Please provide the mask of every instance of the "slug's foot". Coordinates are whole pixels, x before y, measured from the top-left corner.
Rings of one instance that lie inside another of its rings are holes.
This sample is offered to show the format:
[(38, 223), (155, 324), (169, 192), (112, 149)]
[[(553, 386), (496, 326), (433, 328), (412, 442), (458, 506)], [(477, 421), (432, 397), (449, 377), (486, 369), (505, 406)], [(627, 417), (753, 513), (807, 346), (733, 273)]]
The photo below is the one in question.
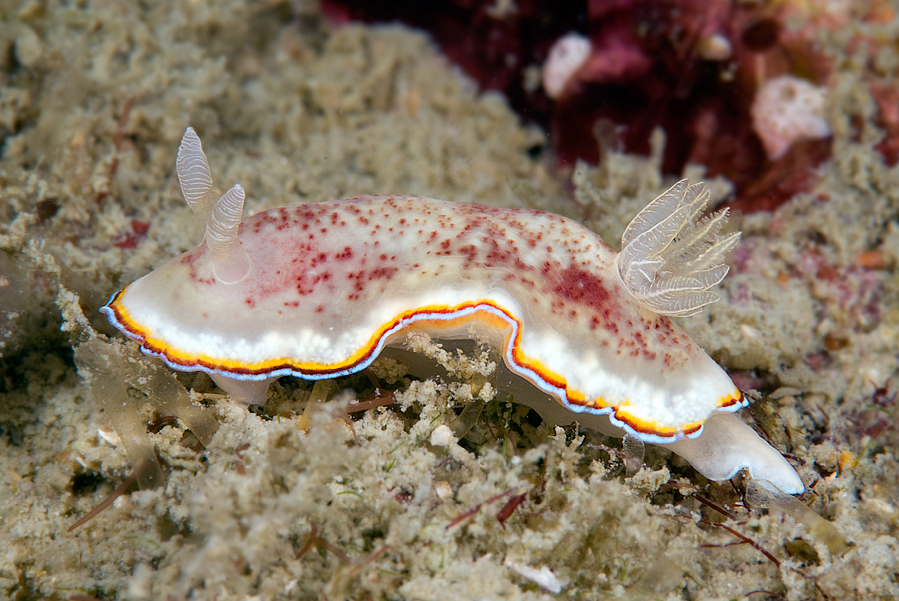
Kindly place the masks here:
[(218, 374), (209, 374), (214, 383), (231, 396), (247, 405), (264, 405), (266, 400), (267, 392), (270, 384), (275, 378), (270, 378), (262, 380), (242, 380)]

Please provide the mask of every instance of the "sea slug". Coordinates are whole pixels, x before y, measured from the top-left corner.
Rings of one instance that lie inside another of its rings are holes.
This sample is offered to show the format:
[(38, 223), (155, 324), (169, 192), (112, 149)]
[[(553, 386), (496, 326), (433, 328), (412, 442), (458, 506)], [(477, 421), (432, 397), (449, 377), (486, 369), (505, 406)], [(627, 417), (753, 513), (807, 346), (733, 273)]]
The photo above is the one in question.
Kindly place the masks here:
[(718, 298), (708, 290), (728, 273), (722, 257), (737, 243), (739, 234), (719, 235), (727, 211), (701, 217), (710, 195), (702, 186), (680, 181), (641, 211), (624, 232), (620, 254), (583, 226), (556, 214), (523, 209), (511, 210), (407, 196), (371, 196), (272, 209), (241, 221), (245, 191), (237, 184), (215, 201), (209, 168), (197, 134), (188, 127), (175, 163), (184, 196), (206, 231), (204, 244), (166, 263), (113, 296), (103, 310), (115, 326), (174, 369), (207, 372), (221, 388), (250, 404), (263, 402), (270, 382), (283, 375), (320, 380), (362, 371), (387, 345), (401, 345), (410, 332), (420, 331), (442, 339), (486, 339), (492, 341), (510, 371), (533, 384), (524, 402), (552, 421), (570, 422), (671, 447), (708, 477), (721, 481), (744, 469), (790, 493), (802, 491), (803, 484), (788, 462), (735, 416), (726, 414), (746, 404), (729, 376), (668, 317), (691, 315)]

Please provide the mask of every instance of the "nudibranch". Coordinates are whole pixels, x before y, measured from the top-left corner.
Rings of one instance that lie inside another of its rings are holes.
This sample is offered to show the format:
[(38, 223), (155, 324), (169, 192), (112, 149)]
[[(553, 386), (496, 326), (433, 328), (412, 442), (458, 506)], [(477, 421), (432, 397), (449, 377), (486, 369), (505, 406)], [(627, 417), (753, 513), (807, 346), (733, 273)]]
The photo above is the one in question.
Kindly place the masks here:
[(226, 392), (250, 404), (263, 402), (269, 383), (284, 374), (314, 380), (351, 374), (367, 367), (387, 345), (402, 345), (409, 333), (419, 331), (440, 339), (492, 340), (509, 370), (534, 385), (533, 399), (520, 399), (551, 421), (580, 424), (670, 447), (710, 479), (728, 479), (746, 467), (752, 477), (771, 481), (785, 492), (800, 492), (804, 485), (786, 460), (731, 413), (746, 403), (729, 376), (669, 318), (694, 314), (718, 297), (709, 291), (729, 270), (721, 261), (738, 241), (739, 233), (719, 236), (727, 211), (701, 216), (710, 196), (701, 185), (680, 181), (641, 211), (624, 233), (619, 254), (588, 229), (565, 217), (541, 211), (504, 209), (411, 196), (369, 196), (266, 210), (241, 222), (245, 192), (237, 184), (215, 201), (209, 167), (196, 133), (188, 127), (175, 162), (183, 194), (206, 233), (200, 247), (176, 257), (113, 296), (103, 310), (113, 325), (176, 370), (207, 372)]

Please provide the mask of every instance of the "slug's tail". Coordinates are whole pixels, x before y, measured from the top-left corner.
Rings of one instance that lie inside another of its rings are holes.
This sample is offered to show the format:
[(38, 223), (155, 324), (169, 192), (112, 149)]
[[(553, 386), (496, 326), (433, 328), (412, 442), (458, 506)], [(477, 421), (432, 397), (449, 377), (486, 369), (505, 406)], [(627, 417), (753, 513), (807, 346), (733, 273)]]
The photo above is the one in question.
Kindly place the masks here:
[(710, 198), (710, 194), (701, 183), (690, 186), (687, 179), (680, 181), (653, 201), (636, 216), (626, 229), (622, 237), (622, 250), (617, 259), (620, 274), (631, 293), (653, 312), (670, 316), (688, 316), (699, 312), (702, 307), (718, 300), (718, 296), (708, 290), (725, 277), (729, 269), (723, 262), (725, 256), (736, 244), (740, 236), (739, 232), (720, 236), (719, 232), (727, 220), (727, 208), (707, 216), (700, 217)]

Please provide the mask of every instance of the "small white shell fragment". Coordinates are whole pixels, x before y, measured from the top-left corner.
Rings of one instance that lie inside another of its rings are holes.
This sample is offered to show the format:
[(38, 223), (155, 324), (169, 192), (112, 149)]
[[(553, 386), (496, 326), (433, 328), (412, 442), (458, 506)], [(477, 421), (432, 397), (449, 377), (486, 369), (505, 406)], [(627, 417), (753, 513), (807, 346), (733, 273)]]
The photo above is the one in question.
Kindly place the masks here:
[(592, 45), (589, 39), (580, 34), (572, 32), (562, 37), (553, 44), (543, 68), (543, 86), (546, 93), (550, 98), (557, 99), (561, 97), (567, 88), (572, 77), (589, 58), (592, 52)]
[(733, 49), (727, 37), (719, 33), (714, 33), (703, 38), (699, 44), (699, 54), (703, 59), (711, 61), (723, 61), (732, 57)]
[(33, 29), (23, 24), (19, 23), (19, 29), (16, 36), (14, 50), (17, 61), (29, 69), (34, 69), (37, 65), (43, 55), (43, 45), (40, 39)]
[(504, 564), (520, 576), (537, 584), (543, 589), (550, 593), (557, 594), (561, 592), (564, 584), (556, 577), (550, 569), (545, 566), (538, 569), (521, 563), (507, 560)]
[(826, 138), (833, 132), (824, 117), (825, 89), (793, 76), (783, 76), (766, 81), (757, 92), (751, 108), (754, 129), (761, 140), (769, 159), (775, 160), (783, 156), (796, 141)]
[(457, 441), (451, 429), (446, 425), (439, 425), (432, 433), (430, 439), (430, 444), (442, 447), (450, 447), (456, 444)]
[(762, 337), (757, 329), (747, 324), (740, 324), (740, 331), (743, 337), (749, 340), (758, 340)]
[(118, 434), (114, 431), (106, 431), (102, 429), (98, 428), (97, 431), (99, 438), (103, 440), (109, 444), (114, 447), (121, 445), (121, 440)]
[(441, 480), (434, 483), (434, 487), (436, 495), (442, 500), (449, 499), (453, 497), (453, 490), (450, 484), (447, 481)]

